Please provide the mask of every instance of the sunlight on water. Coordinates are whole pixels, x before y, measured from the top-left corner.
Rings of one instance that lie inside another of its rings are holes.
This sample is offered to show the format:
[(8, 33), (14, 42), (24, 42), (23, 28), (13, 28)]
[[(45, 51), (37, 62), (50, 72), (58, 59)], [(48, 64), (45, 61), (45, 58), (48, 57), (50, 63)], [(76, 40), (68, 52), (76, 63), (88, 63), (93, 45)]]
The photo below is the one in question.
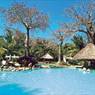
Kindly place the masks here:
[(68, 69), (64, 68), (62, 69), (41, 69), (30, 71), (11, 72), (0, 72), (0, 95), (95, 95), (95, 71), (87, 72), (81, 70), (75, 69)]

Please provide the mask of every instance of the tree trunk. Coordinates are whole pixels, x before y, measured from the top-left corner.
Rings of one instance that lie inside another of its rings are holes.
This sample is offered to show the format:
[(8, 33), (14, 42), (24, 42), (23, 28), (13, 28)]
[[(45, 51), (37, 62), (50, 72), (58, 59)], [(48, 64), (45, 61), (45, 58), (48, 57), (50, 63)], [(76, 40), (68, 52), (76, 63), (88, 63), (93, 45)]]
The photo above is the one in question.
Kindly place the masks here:
[(25, 55), (28, 56), (30, 55), (29, 48), (29, 28), (27, 28), (27, 33), (26, 44), (25, 51)]
[(58, 54), (59, 52), (58, 57), (58, 63), (62, 62), (61, 61), (61, 47), (59, 43), (59, 50)]
[(95, 32), (93, 35), (93, 43), (95, 46)]
[(62, 59), (61, 61), (62, 57), (62, 48), (63, 40), (59, 45), (59, 50), (58, 59), (58, 63), (61, 63)]
[(88, 41), (94, 44), (95, 46), (95, 33), (88, 30), (87, 34), (88, 36)]

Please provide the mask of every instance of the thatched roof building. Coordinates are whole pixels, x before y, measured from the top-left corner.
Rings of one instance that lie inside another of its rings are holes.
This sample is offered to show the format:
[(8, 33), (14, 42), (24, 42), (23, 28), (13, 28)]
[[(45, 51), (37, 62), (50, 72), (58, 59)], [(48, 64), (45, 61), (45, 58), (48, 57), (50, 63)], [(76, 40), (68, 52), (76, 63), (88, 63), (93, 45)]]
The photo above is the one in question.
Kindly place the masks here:
[(87, 46), (78, 52), (73, 58), (75, 60), (95, 60), (95, 45), (91, 43), (90, 43), (88, 44), (87, 45)]
[(40, 58), (45, 59), (49, 59), (47, 60), (51, 59), (54, 59), (50, 54), (46, 53), (45, 55)]

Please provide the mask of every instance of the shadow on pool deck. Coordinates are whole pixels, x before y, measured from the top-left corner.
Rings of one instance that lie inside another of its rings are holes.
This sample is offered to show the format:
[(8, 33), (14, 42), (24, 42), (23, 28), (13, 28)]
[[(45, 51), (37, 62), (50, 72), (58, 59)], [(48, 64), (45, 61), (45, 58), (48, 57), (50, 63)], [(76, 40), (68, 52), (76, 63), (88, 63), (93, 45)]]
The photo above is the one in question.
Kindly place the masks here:
[(8, 84), (6, 85), (0, 86), (0, 95), (43, 95), (40, 93), (44, 93), (43, 92), (40, 88), (36, 88), (32, 90), (29, 90), (29, 91), (25, 88), (21, 87), (16, 84)]

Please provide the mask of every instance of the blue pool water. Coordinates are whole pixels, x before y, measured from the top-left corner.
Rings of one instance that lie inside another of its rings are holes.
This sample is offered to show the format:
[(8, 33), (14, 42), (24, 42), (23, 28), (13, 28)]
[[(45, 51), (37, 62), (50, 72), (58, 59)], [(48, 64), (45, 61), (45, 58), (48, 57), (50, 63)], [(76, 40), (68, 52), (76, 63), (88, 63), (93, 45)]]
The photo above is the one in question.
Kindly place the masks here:
[(95, 72), (93, 71), (89, 73), (83, 73), (83, 71), (79, 71), (78, 69), (73, 69), (61, 68), (59, 69), (41, 69), (29, 71), (11, 72), (0, 72), (0, 95), (95, 95)]

